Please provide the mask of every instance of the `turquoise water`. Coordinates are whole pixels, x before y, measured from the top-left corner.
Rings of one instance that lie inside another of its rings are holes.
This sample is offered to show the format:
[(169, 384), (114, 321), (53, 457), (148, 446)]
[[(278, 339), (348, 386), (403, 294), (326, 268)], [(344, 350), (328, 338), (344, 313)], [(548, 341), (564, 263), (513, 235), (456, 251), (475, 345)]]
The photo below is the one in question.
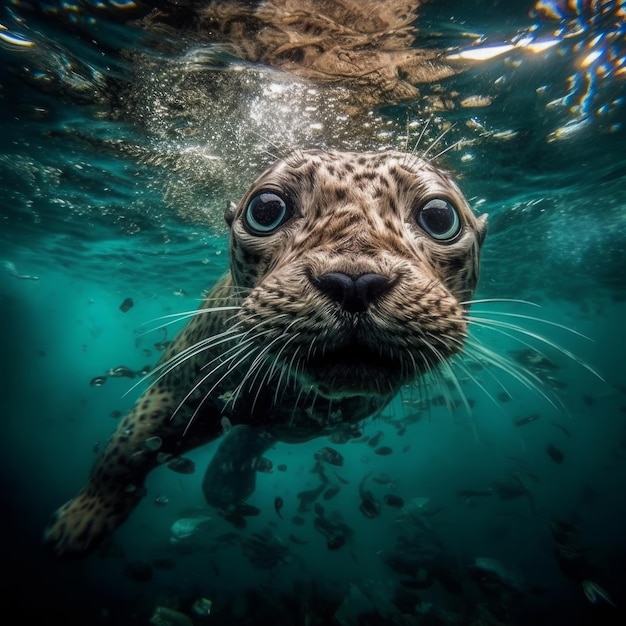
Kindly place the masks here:
[[(148, 624), (158, 606), (178, 610), (195, 624), (318, 624), (622, 624), (625, 599), (626, 382), (623, 367), (626, 282), (624, 40), (624, 3), (537, 3), (553, 10), (533, 11), (531, 2), (484, 2), (432, 2), (422, 9), (416, 45), (469, 49), (473, 33), (483, 35), (482, 45), (552, 39), (555, 45), (539, 53), (521, 45), (488, 61), (467, 63), (458, 75), (422, 87), (419, 99), (381, 104), (370, 114), (337, 115), (321, 86), (232, 58), (206, 44), (154, 41), (130, 21), (148, 10), (139, 3), (3, 2), (0, 17), (1, 212), (0, 291), (3, 336), (2, 383), (3, 606), (17, 611), (21, 621), (57, 617), (68, 624)], [(535, 370), (545, 385), (533, 390), (497, 369), (462, 382), (470, 408), (447, 408), (437, 398), (457, 399), (456, 391), (433, 391), (429, 407), (398, 398), (379, 419), (362, 425), (364, 438), (382, 432), (392, 455), (378, 455), (364, 439), (336, 445), (323, 438), (299, 445), (280, 444), (266, 453), (273, 469), (257, 474), (257, 489), (247, 502), (261, 510), (240, 530), (206, 506), (200, 483), (217, 444), (190, 452), (197, 471), (186, 476), (161, 467), (150, 475), (145, 499), (104, 549), (80, 561), (57, 562), (42, 550), (41, 536), (51, 513), (82, 486), (98, 450), (139, 393), (128, 378), (109, 376), (100, 387), (89, 383), (121, 364), (137, 371), (159, 359), (158, 343), (171, 338), (175, 330), (144, 332), (156, 317), (192, 308), (229, 265), (223, 210), (285, 146), (373, 150), (388, 146), (413, 148), (421, 135), (418, 149), (448, 150), (435, 161), (454, 171), (473, 208), (490, 215), (477, 298), (522, 300), (536, 304), (487, 303), (480, 308), (545, 319), (507, 318), (548, 341), (477, 331), (477, 337), (493, 351), (514, 358), (530, 344), (540, 349), (553, 366)], [(298, 493), (318, 487), (314, 454), (329, 444), (346, 458), (342, 467), (327, 467), (340, 491), (333, 499), (318, 498), (327, 515), (350, 528), (348, 543), (330, 551), (310, 511), (297, 523)], [(573, 573), (557, 559), (551, 521), (573, 527), (584, 572)], [(270, 532), (270, 554), (286, 553), (276, 563), (250, 558), (250, 538)], [(190, 537), (171, 542), (173, 523), (200, 515), (212, 518)], [(502, 575), (491, 587), (475, 578), (476, 558), (496, 559)], [(370, 520), (359, 511), (361, 481), (383, 504), (380, 515)], [(611, 600), (586, 598), (580, 581), (593, 580)], [(198, 597), (213, 601), (211, 616), (202, 618), (191, 609)], [(470, 95), (492, 100), (489, 106), (461, 106)], [(383, 503), (389, 493), (403, 497), (404, 509)], [(408, 414), (413, 422), (402, 432), (396, 423)], [(282, 519), (273, 508), (276, 496), (283, 498)], [(455, 107), (434, 105), (442, 93)], [(126, 313), (119, 309), (126, 297), (135, 303)], [(138, 54), (147, 53), (150, 61), (138, 69)], [(507, 498), (505, 485), (525, 488)], [(518, 418), (537, 417), (516, 427)]]

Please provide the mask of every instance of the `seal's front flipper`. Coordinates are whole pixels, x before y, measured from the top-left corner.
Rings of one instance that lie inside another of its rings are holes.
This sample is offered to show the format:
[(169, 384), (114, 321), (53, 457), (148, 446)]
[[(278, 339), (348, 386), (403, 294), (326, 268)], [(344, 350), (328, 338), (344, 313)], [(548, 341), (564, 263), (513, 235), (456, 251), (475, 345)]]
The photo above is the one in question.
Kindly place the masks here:
[(206, 470), (202, 485), (205, 498), (210, 505), (221, 510), (226, 510), (240, 504), (252, 495), (256, 486), (257, 465), (263, 453), (274, 444), (275, 439), (264, 430), (243, 425), (236, 425), (230, 429), (221, 442)]

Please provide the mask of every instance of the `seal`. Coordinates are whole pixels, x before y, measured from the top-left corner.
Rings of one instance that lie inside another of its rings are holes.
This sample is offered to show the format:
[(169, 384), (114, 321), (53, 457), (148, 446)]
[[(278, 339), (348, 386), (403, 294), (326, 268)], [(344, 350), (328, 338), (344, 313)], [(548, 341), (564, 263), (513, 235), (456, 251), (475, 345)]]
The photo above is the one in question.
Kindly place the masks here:
[(362, 153), (299, 149), (273, 164), (255, 180), (237, 205), (230, 204), (224, 214), (230, 229), (230, 268), (165, 352), (152, 374), (151, 384), (120, 423), (96, 461), (84, 488), (54, 514), (44, 537), (57, 556), (85, 555), (124, 521), (145, 494), (145, 478), (154, 467), (221, 436), (225, 416), (233, 427), (240, 425), (264, 433), (272, 441), (297, 442), (324, 435), (378, 414), (403, 387), (429, 374), (462, 350), (467, 336), (469, 303), (478, 280), (480, 249), (486, 233), (486, 216), (476, 217), (451, 176), (415, 154), (392, 151)]

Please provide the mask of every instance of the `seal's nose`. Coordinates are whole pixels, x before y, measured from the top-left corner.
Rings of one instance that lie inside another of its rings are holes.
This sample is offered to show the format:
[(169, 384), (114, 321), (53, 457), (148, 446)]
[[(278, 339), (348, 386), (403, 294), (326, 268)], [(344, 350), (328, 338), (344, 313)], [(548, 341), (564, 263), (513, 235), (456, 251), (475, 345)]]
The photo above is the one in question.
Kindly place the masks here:
[(339, 272), (330, 272), (322, 275), (313, 281), (317, 288), (332, 299), (340, 304), (344, 310), (350, 313), (364, 312), (372, 302), (388, 291), (391, 286), (390, 280), (383, 275), (372, 273), (365, 274), (355, 277)]

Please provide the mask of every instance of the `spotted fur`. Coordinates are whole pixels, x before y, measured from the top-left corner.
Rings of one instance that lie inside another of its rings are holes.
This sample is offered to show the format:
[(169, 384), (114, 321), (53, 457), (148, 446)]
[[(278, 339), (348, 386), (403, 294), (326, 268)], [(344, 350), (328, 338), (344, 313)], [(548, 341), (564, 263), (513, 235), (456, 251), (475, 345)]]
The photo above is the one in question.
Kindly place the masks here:
[[(259, 175), (239, 204), (228, 209), (225, 216), (230, 226), (230, 271), (217, 285), (162, 358), (155, 381), (119, 425), (94, 466), (84, 489), (56, 512), (46, 532), (46, 540), (57, 555), (80, 555), (92, 549), (100, 540), (121, 525), (144, 495), (145, 476), (157, 465), (220, 436), (223, 415), (232, 422), (263, 428), (280, 440), (297, 441), (327, 433), (341, 425), (355, 423), (383, 408), (404, 385), (410, 384), (462, 349), (467, 333), (467, 304), (477, 283), (480, 248), (486, 231), (486, 217), (476, 218), (457, 186), (445, 173), (416, 156), (398, 152), (347, 153), (314, 150), (295, 152)], [(437, 241), (419, 225), (415, 213), (431, 198), (445, 199), (457, 209), (461, 231), (448, 242)], [(246, 224), (246, 212), (251, 200), (263, 191), (280, 195), (288, 209), (284, 222), (264, 236), (254, 232)], [(365, 298), (348, 305), (335, 281), (336, 275), (348, 282), (362, 276), (375, 276)]]

